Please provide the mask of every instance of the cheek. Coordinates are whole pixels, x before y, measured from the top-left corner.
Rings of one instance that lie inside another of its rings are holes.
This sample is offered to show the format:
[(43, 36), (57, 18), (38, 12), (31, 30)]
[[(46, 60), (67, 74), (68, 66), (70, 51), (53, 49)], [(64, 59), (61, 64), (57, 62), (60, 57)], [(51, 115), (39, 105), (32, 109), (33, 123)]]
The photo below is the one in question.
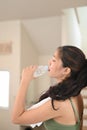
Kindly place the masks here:
[(50, 66), (50, 71), (55, 71), (57, 69), (56, 65), (52, 63)]
[(63, 66), (55, 66), (52, 72), (55, 76), (59, 76), (58, 77), (63, 75), (63, 71), (64, 71), (62, 67)]
[(52, 64), (50, 67), (50, 73), (53, 74), (53, 75), (58, 73), (58, 66), (56, 66)]

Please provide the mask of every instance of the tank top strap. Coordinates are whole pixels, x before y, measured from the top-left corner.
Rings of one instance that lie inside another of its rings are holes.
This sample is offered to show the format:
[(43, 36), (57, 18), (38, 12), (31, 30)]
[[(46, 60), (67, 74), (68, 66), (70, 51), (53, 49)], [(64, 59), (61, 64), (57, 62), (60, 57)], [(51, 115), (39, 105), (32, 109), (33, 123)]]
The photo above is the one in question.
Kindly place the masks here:
[(69, 99), (71, 104), (74, 112), (74, 116), (75, 115), (77, 119), (77, 123), (80, 122), (79, 114), (78, 113), (75, 106), (74, 105), (70, 97)]

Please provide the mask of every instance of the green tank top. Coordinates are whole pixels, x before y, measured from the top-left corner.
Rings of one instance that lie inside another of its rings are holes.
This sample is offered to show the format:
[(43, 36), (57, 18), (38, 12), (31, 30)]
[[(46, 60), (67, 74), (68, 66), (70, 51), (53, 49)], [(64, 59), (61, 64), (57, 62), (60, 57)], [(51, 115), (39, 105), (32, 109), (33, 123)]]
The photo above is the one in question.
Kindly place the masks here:
[(45, 125), (46, 130), (80, 130), (80, 121), (78, 113), (76, 110), (74, 105), (71, 99), (70, 100), (74, 113), (78, 120), (76, 123), (77, 124), (71, 125), (67, 125), (61, 124), (52, 119), (48, 120), (44, 122), (44, 127)]

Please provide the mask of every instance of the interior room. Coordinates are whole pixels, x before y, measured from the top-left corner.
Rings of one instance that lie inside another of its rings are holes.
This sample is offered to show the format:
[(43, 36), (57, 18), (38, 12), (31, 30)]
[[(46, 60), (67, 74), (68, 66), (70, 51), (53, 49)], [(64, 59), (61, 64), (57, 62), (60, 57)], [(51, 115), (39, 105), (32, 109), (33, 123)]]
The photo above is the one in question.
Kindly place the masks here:
[[(1, 94), (0, 103), (0, 130), (32, 130), (30, 129), (39, 130), (45, 130), (45, 129), (42, 124), (40, 127), (32, 128), (28, 125), (14, 125), (11, 120), (11, 115), (13, 106), (17, 91), (19, 87), (20, 80), (21, 74), (23, 68), (32, 64), (39, 65), (47, 65), (49, 60), (58, 46), (65, 45), (74, 45), (82, 49), (85, 53), (87, 56), (87, 0), (75, 0), (77, 1), (69, 0), (41, 0), (21, 0), (16, 0), (14, 1), (10, 0), (6, 0), (8, 1), (2, 0), (4, 1), (0, 1), (0, 80), (1, 78), (0, 85), (0, 96)], [(42, 93), (47, 90), (48, 87), (55, 82), (54, 79), (50, 79), (47, 74), (44, 74), (44, 75), (38, 78), (34, 81), (32, 82), (30, 87), (27, 93), (26, 102), (26, 107), (28, 107), (36, 103), (41, 93)], [(87, 130), (87, 88), (85, 88), (82, 92), (82, 93), (84, 100), (84, 111), (83, 130)]]

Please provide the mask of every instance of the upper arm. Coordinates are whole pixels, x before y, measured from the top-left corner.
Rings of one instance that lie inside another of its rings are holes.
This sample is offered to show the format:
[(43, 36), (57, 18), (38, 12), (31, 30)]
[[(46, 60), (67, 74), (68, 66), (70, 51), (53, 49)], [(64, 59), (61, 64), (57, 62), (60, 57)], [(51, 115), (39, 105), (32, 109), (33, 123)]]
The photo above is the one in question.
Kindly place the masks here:
[(36, 108), (32, 109), (26, 110), (20, 115), (16, 121), (18, 121), (15, 123), (22, 124), (32, 124), (45, 121), (46, 120), (53, 118), (59, 115), (59, 110), (57, 110), (55, 111), (52, 107), (51, 100), (48, 101), (40, 106)]

